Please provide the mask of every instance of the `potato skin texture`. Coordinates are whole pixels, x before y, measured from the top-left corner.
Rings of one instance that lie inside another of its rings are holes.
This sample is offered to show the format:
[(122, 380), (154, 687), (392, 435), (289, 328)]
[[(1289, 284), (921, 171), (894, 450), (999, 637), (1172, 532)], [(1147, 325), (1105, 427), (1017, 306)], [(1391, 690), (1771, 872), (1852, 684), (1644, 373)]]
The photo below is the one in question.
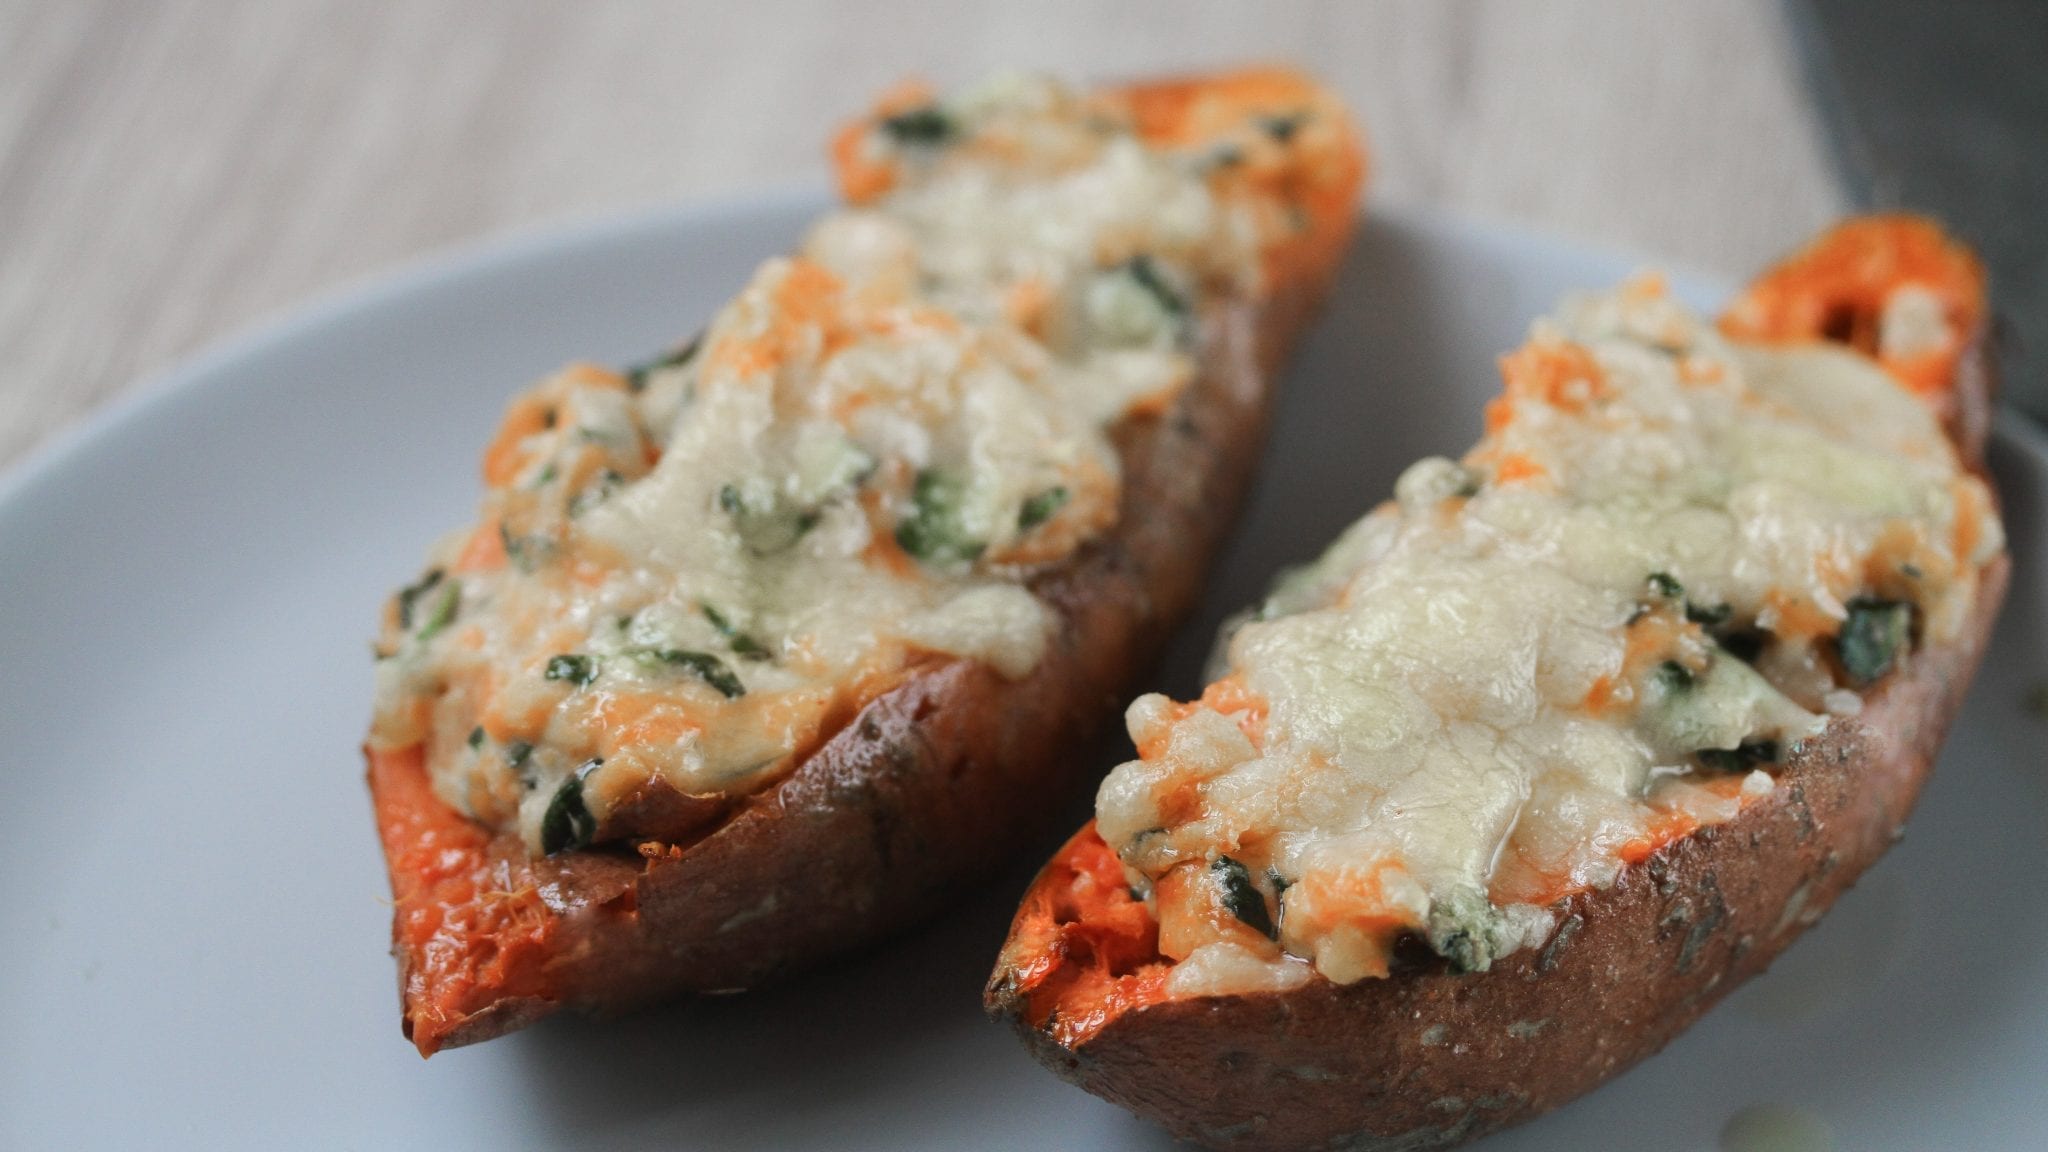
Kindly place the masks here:
[[(1259, 303), (1225, 299), (1204, 304), (1197, 322), (1197, 376), (1164, 413), (1129, 421), (1114, 434), (1125, 477), (1115, 529), (1029, 583), (1059, 618), (1044, 658), (1028, 677), (1012, 683), (980, 664), (950, 659), (913, 667), (780, 782), (734, 804), (710, 833), (685, 845), (569, 852), (533, 860), (515, 834), (498, 834), (484, 851), (494, 881), (535, 887), (553, 912), (542, 996), (481, 991), (452, 1013), (432, 1006), (426, 957), (393, 927), (406, 1034), (423, 1053), (494, 1038), (567, 1006), (604, 1013), (683, 993), (727, 992), (763, 985), (919, 920), (1047, 829), (1054, 816), (1092, 781), (1093, 765), (1073, 752), (1109, 722), (1198, 596), (1207, 565), (1242, 502), (1264, 437), (1276, 376), (1341, 267), (1357, 217), (1349, 207), (1296, 276), (1274, 285)], [(390, 859), (401, 854), (382, 796), (389, 768), (372, 757), (370, 781)], [(399, 919), (412, 911), (399, 891)]]
[[(1482, 974), (1454, 974), (1438, 956), (1397, 953), (1393, 975), (1341, 987), (1319, 977), (1289, 993), (1166, 1001), (1127, 1010), (1071, 1049), (1031, 1023), (1013, 964), (1027, 948), (1016, 929), (985, 995), (990, 1014), (1015, 1026), (1035, 1056), (1061, 1077), (1209, 1148), (1234, 1150), (1343, 1149), (1358, 1152), (1405, 1152), (1454, 1146), (1558, 1107), (1656, 1052), (1742, 982), (1758, 974), (1898, 839), (1986, 646), (2005, 590), (2011, 561), (2003, 555), (1981, 572), (1973, 615), (1954, 643), (1918, 649), (1867, 697), (1860, 717), (1837, 720), (1785, 764), (1776, 790), (1729, 823), (1702, 829), (1628, 869), (1610, 890), (1582, 892), (1554, 906), (1560, 927), (1544, 947), (1511, 955)], [(1979, 474), (1994, 370), (1980, 337), (1960, 364), (1949, 430), (1967, 464)], [(1033, 885), (1051, 882), (1058, 860)]]

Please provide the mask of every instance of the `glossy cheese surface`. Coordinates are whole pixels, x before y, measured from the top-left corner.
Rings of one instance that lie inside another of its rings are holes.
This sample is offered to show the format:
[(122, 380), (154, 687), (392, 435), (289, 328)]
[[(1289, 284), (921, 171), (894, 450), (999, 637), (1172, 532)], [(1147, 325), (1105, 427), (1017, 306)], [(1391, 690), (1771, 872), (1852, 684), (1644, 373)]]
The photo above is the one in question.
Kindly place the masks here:
[[(1264, 605), (1229, 637), (1224, 668), (1199, 702), (1141, 697), (1127, 714), (1139, 758), (1113, 771), (1098, 796), (1098, 828), (1154, 911), (1173, 996), (1284, 989), (1318, 974), (1341, 984), (1385, 974), (1394, 940), (1411, 934), (1468, 971), (1547, 938), (1558, 898), (1611, 883), (1624, 866), (1772, 791), (1771, 765), (1861, 703), (1858, 695), (1920, 640), (1950, 637), (1969, 612), (1976, 570), (1999, 553), (2003, 540), (1987, 489), (1961, 466), (1932, 409), (1871, 359), (1835, 346), (1731, 341), (1645, 279), (1611, 293), (1570, 299), (1503, 362), (1507, 391), (1488, 408), (1486, 437), (1461, 460), (1426, 458), (1402, 474), (1393, 499), (1350, 528), (1319, 561), (1284, 578)], [(1901, 304), (1890, 343), (1927, 342), (1926, 317)]]
[(1029, 581), (1116, 526), (1122, 487), (1114, 428), (1169, 409), (1193, 377), (1191, 326), (1205, 302), (1257, 298), (1298, 219), (1256, 177), (1311, 168), (1320, 149), (1351, 142), (1341, 118), (1315, 120), (1321, 96), (1303, 82), (1267, 78), (1301, 118), (1284, 132), (1243, 113), (1187, 140), (1164, 139), (1129, 101), (1016, 74), (945, 99), (907, 88), (841, 136), (835, 150), (850, 204), (819, 219), (795, 253), (768, 261), (693, 342), (658, 362), (624, 372), (573, 366), (516, 399), (484, 462), (487, 495), (480, 523), (443, 541), (424, 576), (393, 600), (381, 641), (373, 744), (393, 750), (423, 743), (436, 796), (484, 825), (518, 830), (537, 854), (632, 836), (684, 836), (717, 816), (725, 802), (780, 777), (878, 695), (933, 660), (974, 659), (1015, 680), (1032, 673), (1057, 622)]

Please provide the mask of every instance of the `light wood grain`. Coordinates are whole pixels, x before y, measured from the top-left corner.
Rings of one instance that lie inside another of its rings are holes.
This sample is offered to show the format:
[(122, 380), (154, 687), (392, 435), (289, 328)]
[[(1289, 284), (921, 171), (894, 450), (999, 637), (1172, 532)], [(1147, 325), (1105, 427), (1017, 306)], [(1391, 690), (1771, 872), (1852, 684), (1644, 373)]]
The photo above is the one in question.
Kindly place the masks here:
[(1749, 268), (1842, 209), (1777, 6), (1769, 0), (1642, 0), (1184, 3), (710, 3), (225, 0), (144, 4), (129, 0), (0, 0), (0, 466), (143, 377), (266, 315), (431, 250), (560, 221), (822, 177), (826, 129), (905, 72), (949, 83), (1012, 64), (1103, 78), (1272, 58), (1300, 62), (1338, 85), (1363, 113), (1374, 137), (1376, 197), (1442, 205), (1733, 274)]

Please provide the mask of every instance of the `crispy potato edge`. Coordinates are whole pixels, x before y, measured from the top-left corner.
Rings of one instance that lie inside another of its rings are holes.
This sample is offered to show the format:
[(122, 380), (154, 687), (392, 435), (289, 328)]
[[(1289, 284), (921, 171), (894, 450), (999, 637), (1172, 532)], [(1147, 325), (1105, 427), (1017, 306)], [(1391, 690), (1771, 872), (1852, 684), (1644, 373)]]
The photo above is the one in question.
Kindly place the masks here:
[[(917, 921), (1047, 828), (1097, 767), (1074, 752), (1118, 715), (1124, 699), (1197, 599), (1203, 577), (1249, 487), (1283, 362), (1326, 296), (1350, 248), (1355, 213), (1301, 277), (1275, 286), (1261, 306), (1225, 300), (1203, 310), (1198, 330), (1197, 377), (1170, 409), (1119, 428), (1115, 440), (1126, 471), (1116, 530), (1030, 584), (1059, 614), (1056, 636), (1033, 674), (1011, 683), (979, 664), (951, 660), (928, 666), (877, 698), (787, 777), (739, 803), (728, 818), (700, 841), (645, 861), (628, 885), (623, 874), (632, 857), (616, 851), (566, 852), (532, 867), (562, 915), (563, 945), (549, 964), (558, 996), (485, 1000), (456, 1019), (420, 1028), (419, 963), (394, 935), (406, 1032), (425, 1053), (495, 1038), (567, 1006), (605, 1014), (678, 994), (735, 991), (771, 982)], [(489, 849), (494, 859), (524, 856), (515, 836), (500, 834)]]
[[(991, 1015), (1014, 1026), (1036, 1058), (1061, 1077), (1207, 1147), (1228, 1150), (1343, 1149), (1353, 1152), (1406, 1152), (1451, 1147), (1541, 1114), (1583, 1094), (1662, 1048), (1732, 990), (1759, 973), (1898, 839), (1989, 641), (2010, 574), (2010, 556), (2001, 556), (1980, 573), (1971, 618), (1954, 642), (1920, 649), (1868, 698), (1858, 718), (1838, 721), (1787, 763), (1774, 793), (1727, 824), (1702, 829), (1626, 870), (1613, 889), (1580, 893), (1555, 906), (1560, 926), (1545, 947), (1515, 954), (1483, 974), (1452, 974), (1440, 961), (1343, 987), (1318, 979), (1290, 993), (1163, 1001), (1127, 1011), (1071, 1050), (1032, 1024), (1004, 966), (992, 975), (984, 1001)], [(1980, 476), (1996, 372), (1989, 342), (1981, 332), (1958, 367), (1955, 405), (1943, 414), (1962, 458)]]

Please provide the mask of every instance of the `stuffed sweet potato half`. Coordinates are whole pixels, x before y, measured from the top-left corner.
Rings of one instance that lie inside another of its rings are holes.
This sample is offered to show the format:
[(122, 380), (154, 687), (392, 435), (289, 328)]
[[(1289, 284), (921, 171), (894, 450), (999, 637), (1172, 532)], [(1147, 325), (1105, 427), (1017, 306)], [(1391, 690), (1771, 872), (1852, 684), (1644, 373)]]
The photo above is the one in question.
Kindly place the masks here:
[(1897, 838), (1984, 645), (2007, 577), (2001, 529), (1980, 461), (1988, 404), (1983, 277), (1975, 260), (1926, 220), (1882, 216), (1846, 222), (1762, 277), (1711, 327), (1645, 280), (1567, 303), (1502, 364), (1507, 390), (1486, 409), (1486, 436), (1461, 460), (1425, 459), (1316, 563), (1287, 577), (1229, 638), (1222, 673), (1195, 703), (1141, 697), (1127, 716), (1139, 756), (1104, 780), (1095, 819), (1056, 854), (1026, 894), (986, 995), (1046, 1065), (1081, 1086), (1217, 1149), (1446, 1147), (1556, 1107), (1655, 1051), (1778, 953)]
[(906, 87), (838, 136), (833, 153), (848, 205), (821, 218), (793, 256), (769, 261), (694, 342), (631, 371), (575, 366), (517, 398), (483, 461), (487, 493), (479, 524), (450, 537), (385, 611), (368, 773), (392, 881), (405, 1030), (423, 1054), (492, 1037), (564, 1006), (604, 1010), (671, 993), (744, 989), (892, 930), (1006, 854), (1086, 785), (1076, 748), (1115, 705), (1186, 609), (1249, 476), (1277, 369), (1340, 265), (1354, 224), (1364, 153), (1345, 112), (1325, 90), (1286, 72), (1259, 71), (1082, 93), (1036, 77), (1005, 77), (947, 99)]

